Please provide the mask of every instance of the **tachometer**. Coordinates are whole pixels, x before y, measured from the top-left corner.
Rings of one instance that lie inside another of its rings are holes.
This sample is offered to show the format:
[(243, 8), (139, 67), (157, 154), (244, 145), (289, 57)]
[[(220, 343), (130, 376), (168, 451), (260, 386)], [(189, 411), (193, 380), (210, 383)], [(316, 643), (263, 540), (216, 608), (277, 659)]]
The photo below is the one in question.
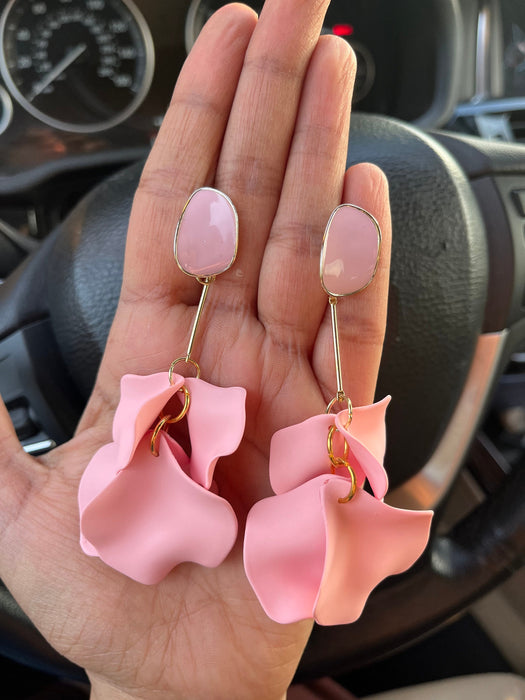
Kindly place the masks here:
[[(350, 4), (345, 0), (332, 0), (326, 14), (325, 23), (321, 33), (339, 35), (350, 43), (356, 55), (357, 69), (352, 102), (357, 103), (365, 97), (373, 86), (375, 75), (375, 63), (372, 53), (364, 44), (355, 37), (353, 24), (348, 23), (349, 16), (356, 13), (357, 8), (354, 4)], [(192, 0), (188, 10), (185, 31), (185, 39), (186, 51), (190, 51), (204, 25), (214, 12), (225, 4), (227, 0)], [(260, 13), (264, 4), (263, 0), (243, 0), (253, 9)]]
[[(185, 28), (185, 41), (186, 51), (189, 53), (198, 35), (207, 21), (216, 10), (226, 4), (226, 0), (192, 0), (188, 10)], [(247, 0), (247, 4), (258, 13), (260, 13), (264, 0), (257, 1)]]
[(136, 7), (128, 0), (10, 0), (3, 13), (0, 24), (3, 52), (0, 68), (6, 85), (16, 100), (33, 116), (53, 127), (74, 132), (94, 132), (109, 128), (123, 121), (135, 111), (147, 94), (153, 76), (154, 60), (153, 42), (146, 22)]

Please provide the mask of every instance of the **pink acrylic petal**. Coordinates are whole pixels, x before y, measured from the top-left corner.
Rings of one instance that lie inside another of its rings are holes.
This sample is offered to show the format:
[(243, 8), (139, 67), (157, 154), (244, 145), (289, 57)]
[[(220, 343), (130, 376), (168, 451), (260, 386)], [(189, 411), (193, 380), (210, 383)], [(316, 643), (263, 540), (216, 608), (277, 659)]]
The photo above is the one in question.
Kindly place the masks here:
[(420, 557), (427, 544), (432, 516), (431, 511), (407, 511), (393, 508), (359, 489), (349, 503), (339, 503), (338, 499), (348, 494), (348, 482), (338, 477), (332, 477), (324, 485), (321, 493), (326, 523), (326, 562), (315, 610), (315, 620), (322, 625), (346, 624), (355, 621), (360, 615), (370, 593), (377, 584), (388, 576), (405, 571)]
[(78, 498), (79, 508), (81, 513), (94, 498), (110, 484), (119, 472), (118, 459), (118, 445), (115, 443), (109, 443), (98, 450), (90, 461), (83, 474), (79, 485)]
[[(80, 481), (78, 495), (79, 510), (81, 514), (91, 501), (107, 488), (116, 477), (121, 470), (118, 459), (119, 448), (116, 443), (109, 443), (98, 450), (90, 461), (83, 474)], [(170, 439), (169, 446), (175, 458), (184, 472), (188, 473), (189, 459), (181, 447), (174, 441)], [(82, 547), (87, 554), (97, 553), (82, 537)]]
[[(314, 477), (331, 472), (327, 449), (327, 438), (329, 426), (336, 424), (342, 430), (347, 418), (347, 412), (343, 411), (336, 416), (332, 414), (322, 414), (276, 432), (271, 440), (270, 459), (270, 479), (273, 490), (277, 494), (286, 492)], [(370, 406), (354, 408), (352, 421), (349, 429), (344, 431), (352, 456), (350, 462), (356, 474), (358, 485), (362, 486), (365, 476), (369, 478), (377, 497), (381, 498), (385, 495), (388, 483), (385, 471), (382, 466), (386, 442), (385, 431), (385, 412), (391, 397), (387, 397), (381, 401)], [(342, 447), (336, 453), (342, 455)]]
[(319, 491), (327, 477), (320, 476), (284, 494), (264, 499), (255, 504), (248, 514), (244, 544), (244, 563), (247, 576), (266, 614), (274, 621), (285, 624), (312, 617), (324, 566), (325, 554), (325, 526), (320, 505)]
[(186, 386), (190, 393), (191, 401), (189, 410), (187, 414), (188, 426), (192, 448), (190, 463), (190, 476), (205, 488), (210, 488), (216, 463), (219, 457), (229, 455), (236, 450), (242, 438), (245, 426), (245, 411), (246, 389), (238, 387), (221, 388), (199, 379), (186, 379)]
[[(78, 489), (78, 504), (81, 518), (84, 510), (94, 498), (110, 484), (118, 473), (117, 459), (118, 447), (113, 441), (109, 445), (105, 445), (98, 450), (94, 455), (82, 475)], [(80, 534), (80, 545), (84, 553), (91, 557), (97, 557), (97, 550), (84, 536), (82, 532)]]
[[(386, 410), (391, 400), (391, 396), (387, 396), (381, 400), (371, 405), (353, 408), (352, 419), (348, 431), (347, 431), (351, 438), (357, 440), (363, 444), (380, 463), (383, 460), (386, 447), (386, 437), (385, 422)], [(344, 430), (347, 417), (347, 411), (345, 410), (336, 415), (336, 425), (340, 430)]]
[(120, 468), (124, 467), (130, 460), (137, 445), (171, 397), (181, 388), (185, 381), (183, 377), (173, 373), (171, 385), (169, 381), (169, 375), (166, 371), (156, 374), (143, 376), (137, 375), (124, 375), (121, 380), (121, 398), (115, 413), (113, 425), (113, 441), (119, 445), (117, 460)]
[(80, 544), (83, 551), (86, 555), (91, 556), (98, 556), (96, 548), (86, 539), (82, 533), (80, 535)]
[(183, 561), (192, 561), (210, 567), (218, 566), (231, 550), (237, 535), (237, 521), (231, 506), (223, 499), (201, 487), (188, 477), (177, 462), (170, 447), (171, 438), (163, 434), (159, 436), (159, 457), (153, 457), (150, 451), (150, 432), (137, 446), (133, 460), (127, 468), (121, 471), (106, 489), (86, 507), (81, 515), (81, 533), (108, 565), (142, 583), (151, 584), (157, 583), (175, 566)]
[(372, 405), (354, 409), (350, 426), (346, 430), (347, 411), (343, 411), (336, 416), (335, 422), (338, 429), (345, 438), (348, 444), (350, 452), (349, 462), (352, 466), (358, 465), (367, 478), (376, 498), (383, 499), (388, 489), (388, 479), (383, 463), (386, 446), (386, 434), (385, 419), (386, 409), (392, 397), (388, 396), (381, 401)]
[(327, 450), (327, 437), (330, 426), (334, 425), (335, 416), (331, 414), (321, 414), (276, 432), (272, 438), (270, 448), (270, 458), (269, 471), (272, 488), (276, 494), (281, 494), (289, 491), (317, 476), (330, 474), (330, 462)]

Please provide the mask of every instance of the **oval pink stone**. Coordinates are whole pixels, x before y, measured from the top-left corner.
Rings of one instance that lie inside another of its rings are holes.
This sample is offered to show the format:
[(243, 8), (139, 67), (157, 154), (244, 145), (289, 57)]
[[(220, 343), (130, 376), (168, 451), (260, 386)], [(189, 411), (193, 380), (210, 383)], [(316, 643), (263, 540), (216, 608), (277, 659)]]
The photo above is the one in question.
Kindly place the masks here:
[(381, 238), (380, 229), (375, 219), (367, 212), (351, 204), (343, 204), (334, 210), (326, 228), (321, 259), (321, 277), (323, 287), (328, 294), (335, 296), (345, 296), (359, 291), (368, 285), (373, 278), (377, 267)]
[(238, 230), (238, 220), (234, 205), (228, 197), (218, 190), (211, 188), (202, 188), (195, 191), (189, 199), (178, 222), (175, 236), (174, 251), (177, 264), (187, 274), (199, 277), (209, 277), (226, 271), (234, 262), (237, 250)]

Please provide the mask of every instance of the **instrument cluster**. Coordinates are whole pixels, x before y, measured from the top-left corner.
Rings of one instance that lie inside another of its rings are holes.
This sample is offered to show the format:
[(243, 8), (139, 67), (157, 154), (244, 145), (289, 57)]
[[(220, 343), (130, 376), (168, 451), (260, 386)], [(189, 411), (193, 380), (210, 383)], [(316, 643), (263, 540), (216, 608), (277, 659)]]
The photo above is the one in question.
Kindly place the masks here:
[[(0, 196), (26, 188), (50, 174), (135, 160), (148, 150), (161, 122), (180, 68), (205, 22), (226, 0), (4, 0), (0, 0), (0, 151)], [(452, 25), (441, 22), (444, 6), (455, 6), (455, 0), (432, 0), (421, 9), (419, 0), (331, 0), (322, 32), (340, 36), (351, 44), (357, 56), (357, 74), (353, 100), (355, 109), (417, 121), (426, 114), (429, 127), (446, 123), (442, 108), (436, 108), (435, 95), (453, 83), (446, 77), (453, 64), (449, 47), (454, 44), (444, 37)], [(247, 0), (258, 13), (264, 9), (262, 0)], [(511, 63), (520, 45), (518, 37), (508, 59)], [(440, 96), (441, 103), (450, 105), (451, 99)]]

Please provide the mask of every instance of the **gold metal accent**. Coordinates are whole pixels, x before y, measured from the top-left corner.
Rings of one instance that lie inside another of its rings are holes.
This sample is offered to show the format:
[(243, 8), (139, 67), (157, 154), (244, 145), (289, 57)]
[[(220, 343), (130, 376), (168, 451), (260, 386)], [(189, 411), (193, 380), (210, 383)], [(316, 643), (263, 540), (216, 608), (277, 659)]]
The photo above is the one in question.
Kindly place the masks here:
[(165, 429), (167, 425), (179, 422), (185, 417), (189, 409), (191, 400), (189, 390), (184, 385), (177, 391), (184, 392), (184, 403), (182, 408), (178, 415), (174, 417), (170, 415), (165, 416), (161, 415), (153, 431), (150, 445), (150, 449), (153, 456), (158, 457), (157, 440), (159, 434), (161, 430)]
[(196, 370), (196, 378), (200, 378), (200, 367), (196, 361), (186, 356), (180, 356), (173, 361), (170, 366), (169, 371), (169, 380), (170, 384), (173, 384), (173, 374), (175, 366), (179, 363), (182, 362), (190, 364), (194, 366)]
[(351, 482), (351, 487), (348, 495), (344, 497), (338, 498), (338, 502), (342, 504), (347, 503), (353, 498), (356, 492), (357, 488), (355, 472), (349, 464), (346, 464), (349, 471)]
[(161, 430), (170, 422), (171, 416), (168, 415), (161, 418), (158, 422), (154, 429), (151, 439), (150, 448), (151, 452), (154, 457), (158, 457), (159, 453), (156, 446), (158, 436)]
[(331, 295), (329, 299), (332, 327), (332, 332), (334, 348), (334, 352), (337, 384), (337, 396), (344, 395), (340, 354), (339, 333), (337, 315), (337, 298)]
[(345, 427), (348, 428), (352, 420), (353, 414), (353, 408), (352, 403), (350, 399), (347, 395), (343, 393), (342, 395), (336, 395), (328, 404), (325, 412), (330, 414), (332, 407), (338, 403), (342, 403), (346, 402), (347, 406), (348, 414), (348, 418)]
[(186, 386), (183, 385), (178, 391), (184, 393), (184, 403), (182, 408), (179, 414), (175, 418), (171, 418), (168, 422), (170, 423), (174, 423), (178, 422), (183, 419), (186, 415), (189, 409), (191, 400), (189, 391)]
[(351, 423), (353, 410), (351, 401), (344, 391), (343, 386), (341, 360), (340, 354), (339, 333), (337, 315), (337, 303), (338, 299), (334, 296), (329, 296), (329, 302), (331, 315), (335, 365), (336, 372), (337, 390), (336, 396), (330, 401), (325, 412), (329, 413), (334, 405), (341, 402), (347, 402), (348, 410), (348, 418), (346, 428)]
[(351, 487), (347, 496), (338, 499), (338, 503), (348, 503), (356, 493), (357, 485), (355, 473), (353, 469), (350, 465), (347, 460), (349, 449), (349, 445), (343, 437), (344, 443), (343, 456), (339, 457), (334, 454), (333, 440), (335, 432), (339, 432), (336, 425), (329, 426), (327, 441), (328, 454), (331, 462), (331, 468), (332, 474), (335, 474), (336, 469), (346, 467), (349, 472), (351, 483)]
[(334, 455), (333, 437), (335, 432), (339, 432), (336, 426), (332, 425), (329, 429), (328, 433), (327, 442), (327, 447), (330, 460), (333, 467), (338, 467), (347, 465), (347, 460), (349, 449), (348, 443), (344, 439), (343, 457), (338, 457)]
[[(202, 315), (210, 284), (215, 280), (215, 276), (211, 276), (213, 277), (198, 278), (197, 279), (203, 286), (200, 299), (195, 318), (193, 322), (185, 358), (186, 363), (191, 361), (191, 354), (195, 340), (197, 328)], [(198, 369), (200, 375), (200, 368), (199, 370)]]
[(201, 369), (199, 365), (191, 356), (196, 336), (197, 328), (202, 315), (210, 284), (214, 281), (215, 277), (200, 278), (196, 278), (203, 286), (201, 295), (195, 318), (194, 319), (186, 352), (186, 354), (175, 359), (171, 364), (169, 370), (169, 381), (171, 385), (174, 382), (172, 381), (174, 368), (179, 362), (184, 362), (188, 364), (192, 364), (196, 370), (196, 378), (200, 378)]

